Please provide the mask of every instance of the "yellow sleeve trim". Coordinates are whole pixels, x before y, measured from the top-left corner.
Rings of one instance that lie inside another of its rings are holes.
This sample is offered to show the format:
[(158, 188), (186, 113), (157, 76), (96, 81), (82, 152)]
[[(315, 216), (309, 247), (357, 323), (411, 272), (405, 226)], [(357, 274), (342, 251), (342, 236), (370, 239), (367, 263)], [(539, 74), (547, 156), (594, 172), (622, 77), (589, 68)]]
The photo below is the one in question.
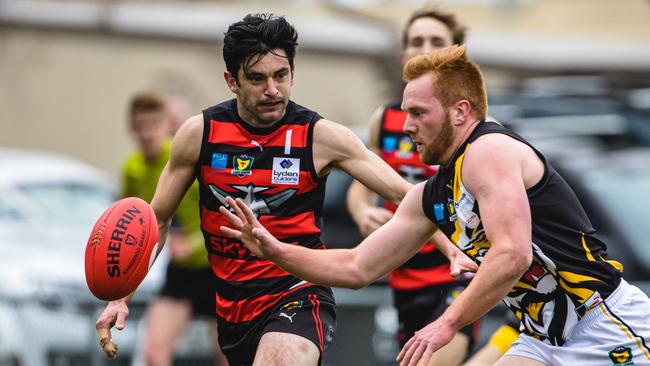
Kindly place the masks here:
[(488, 343), (498, 349), (503, 353), (507, 352), (511, 345), (519, 336), (519, 332), (511, 327), (507, 325), (503, 325), (495, 331), (490, 338)]

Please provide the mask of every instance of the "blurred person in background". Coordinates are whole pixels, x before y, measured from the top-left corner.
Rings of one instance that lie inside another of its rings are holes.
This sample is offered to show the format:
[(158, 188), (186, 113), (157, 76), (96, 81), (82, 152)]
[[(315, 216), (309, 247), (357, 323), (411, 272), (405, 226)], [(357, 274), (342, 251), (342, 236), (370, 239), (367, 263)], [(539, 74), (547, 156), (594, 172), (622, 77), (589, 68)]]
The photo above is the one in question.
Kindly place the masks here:
[[(470, 281), (462, 276), (458, 278), (450, 276), (450, 262), (432, 243), (428, 241), (414, 257), (390, 273), (389, 284), (393, 291), (394, 305), (398, 313), (399, 327), (397, 337), (402, 348), (415, 332), (438, 318)], [(404, 178), (412, 184), (419, 183), (434, 175), (439, 167), (421, 163), (415, 145), (403, 129), (407, 113), (401, 109), (401, 100), (385, 105), (376, 110), (370, 121), (369, 148), (383, 159)], [(407, 21), (402, 33), (402, 47), (401, 60), (403, 65), (413, 57), (438, 50), (451, 45), (464, 43), (466, 29), (457, 19), (455, 15), (433, 5), (428, 5), (414, 12)], [(348, 210), (364, 236), (368, 235), (384, 224), (393, 216), (396, 207), (385, 200), (381, 206), (376, 206), (376, 196), (358, 181), (354, 181), (348, 190), (347, 201)], [(462, 328), (454, 338), (442, 351), (435, 354), (428, 365), (458, 366), (473, 348), (478, 332), (478, 322)]]
[[(200, 229), (200, 219), (197, 207), (199, 199), (198, 184), (193, 182), (180, 204), (171, 226), (168, 240), (171, 259), (167, 267), (165, 282), (159, 296), (150, 303), (146, 311), (146, 323), (143, 348), (144, 361), (148, 365), (167, 366), (172, 364), (174, 350), (193, 317), (210, 319), (210, 329), (216, 365), (226, 365), (225, 359), (219, 348), (216, 329), (213, 322), (216, 316), (214, 293), (215, 288), (213, 275), (207, 259), (207, 254)], [(148, 202), (152, 201), (158, 179), (169, 158), (171, 149), (170, 127), (185, 119), (178, 113), (183, 113), (187, 118), (187, 102), (179, 97), (166, 101), (158, 94), (151, 92), (143, 92), (135, 95), (131, 100), (129, 114), (131, 134), (138, 148), (126, 159), (123, 167), (122, 182), (122, 197), (138, 197)]]
[(317, 283), (354, 288), (365, 286), (412, 257), (430, 237), (441, 232), (479, 266), (469, 285), (436, 320), (415, 333), (397, 357), (402, 366), (426, 365), (434, 353), (450, 342), (461, 328), (476, 321), (502, 300), (521, 321), (521, 334), (495, 365), (541, 366), (546, 365), (650, 365), (650, 298), (622, 278), (622, 264), (608, 257), (606, 244), (600, 239), (574, 192), (540, 152), (521, 137), (497, 123), (487, 121), (487, 98), (484, 81), (478, 66), (467, 58), (465, 46), (451, 46), (443, 50), (413, 58), (404, 68), (405, 88), (402, 108), (409, 113), (404, 129), (412, 138), (423, 163), (440, 165), (438, 174), (410, 190), (391, 219), (353, 249), (314, 250), (278, 241), (258, 220), (241, 199), (227, 199), (236, 214), (222, 208), (220, 212), (228, 218), (230, 225), (221, 226), (224, 234), (243, 243), (259, 257), (269, 259), (297, 277)]
[[(249, 365), (272, 366), (314, 366), (321, 362), (322, 354), (331, 342), (335, 330), (336, 306), (331, 289), (301, 280), (289, 274), (271, 262), (252, 255), (241, 242), (228, 238), (219, 229), (229, 221), (218, 210), (229, 207), (225, 197), (237, 197), (246, 201), (264, 223), (268, 224), (274, 234), (297, 245), (312, 248), (325, 248), (320, 239), (321, 214), (327, 176), (334, 167), (343, 170), (397, 205), (411, 186), (382, 160), (366, 148), (361, 140), (348, 128), (325, 119), (315, 112), (293, 102), (290, 98), (294, 77), (294, 60), (297, 43), (297, 31), (284, 18), (266, 14), (250, 14), (229, 26), (223, 41), (223, 55), (226, 66), (225, 81), (235, 98), (210, 107), (183, 123), (174, 138), (169, 161), (162, 172), (151, 204), (159, 224), (159, 238), (166, 238), (169, 223), (192, 181), (198, 180), (200, 193), (201, 227), (207, 246), (210, 262), (217, 279), (217, 290), (208, 293), (217, 299), (217, 319), (220, 345), (231, 366)], [(109, 357), (116, 357), (116, 351), (110, 339), (110, 328), (124, 329), (131, 295), (109, 303), (96, 321), (100, 344)]]

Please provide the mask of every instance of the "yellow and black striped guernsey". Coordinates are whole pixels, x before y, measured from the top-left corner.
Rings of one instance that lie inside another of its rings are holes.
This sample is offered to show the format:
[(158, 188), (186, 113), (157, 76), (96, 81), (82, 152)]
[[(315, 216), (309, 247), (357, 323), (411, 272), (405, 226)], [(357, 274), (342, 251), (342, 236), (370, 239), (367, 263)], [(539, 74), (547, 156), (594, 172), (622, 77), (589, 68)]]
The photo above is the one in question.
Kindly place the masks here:
[[(609, 296), (620, 283), (622, 268), (620, 263), (608, 259), (605, 244), (597, 236), (585, 212), (574, 193), (562, 178), (548, 163), (542, 154), (533, 148), (545, 165), (545, 170), (542, 179), (527, 191), (532, 216), (532, 235), (533, 263), (503, 300), (522, 322), (522, 332), (553, 345), (562, 345), (582, 316)], [(483, 229), (479, 204), (464, 186), (461, 174), (463, 159), (468, 147), (479, 137), (488, 133), (499, 133), (507, 135), (530, 146), (528, 142), (499, 124), (491, 122), (481, 122), (458, 150), (448, 166), (441, 167), (437, 175), (427, 181), (423, 196), (423, 211), (460, 249), (480, 264), (491, 245)]]

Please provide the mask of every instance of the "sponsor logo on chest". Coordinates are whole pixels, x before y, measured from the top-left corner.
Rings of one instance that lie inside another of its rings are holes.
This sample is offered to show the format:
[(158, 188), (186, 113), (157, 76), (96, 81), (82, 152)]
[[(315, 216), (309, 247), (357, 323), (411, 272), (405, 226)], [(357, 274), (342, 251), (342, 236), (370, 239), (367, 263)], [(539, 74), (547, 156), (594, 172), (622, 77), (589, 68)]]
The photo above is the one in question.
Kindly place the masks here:
[(300, 159), (296, 158), (278, 158), (276, 156), (273, 160), (272, 177), (272, 184), (291, 185), (299, 185), (300, 169)]

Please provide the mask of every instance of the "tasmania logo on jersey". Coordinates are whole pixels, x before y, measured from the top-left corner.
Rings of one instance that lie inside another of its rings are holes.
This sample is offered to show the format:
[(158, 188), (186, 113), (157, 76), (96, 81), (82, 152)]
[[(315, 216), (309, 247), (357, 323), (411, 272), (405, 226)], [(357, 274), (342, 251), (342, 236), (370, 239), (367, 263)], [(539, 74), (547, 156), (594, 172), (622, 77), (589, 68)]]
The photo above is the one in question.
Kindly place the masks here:
[(299, 185), (300, 167), (300, 159), (296, 158), (277, 158), (277, 157), (273, 159), (272, 179), (272, 184), (291, 185)]
[(609, 352), (609, 356), (614, 365), (618, 365), (622, 366), (633, 365), (634, 363), (632, 360), (633, 356), (630, 348), (629, 347), (619, 346)]
[(233, 168), (232, 173), (241, 177), (252, 174), (252, 171), (251, 171), (254, 159), (252, 156), (246, 155), (237, 155), (233, 157)]

